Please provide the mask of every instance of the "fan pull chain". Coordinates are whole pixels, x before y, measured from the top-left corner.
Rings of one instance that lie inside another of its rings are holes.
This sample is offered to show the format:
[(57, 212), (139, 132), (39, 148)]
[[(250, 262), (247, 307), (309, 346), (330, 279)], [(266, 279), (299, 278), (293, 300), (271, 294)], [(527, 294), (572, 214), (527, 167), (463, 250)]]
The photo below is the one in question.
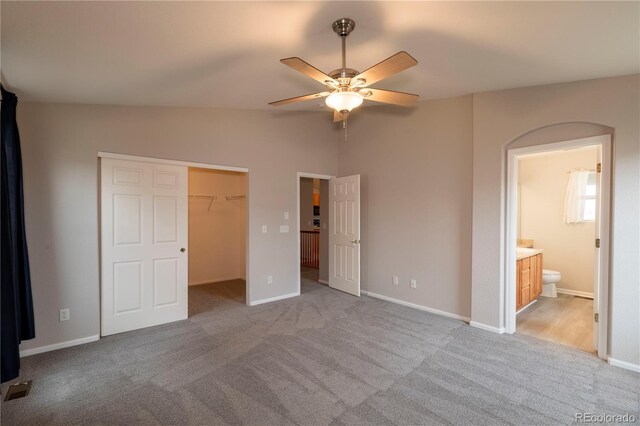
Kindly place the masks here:
[(347, 119), (346, 117), (343, 121), (344, 137), (344, 141), (347, 142), (348, 142), (348, 132)]

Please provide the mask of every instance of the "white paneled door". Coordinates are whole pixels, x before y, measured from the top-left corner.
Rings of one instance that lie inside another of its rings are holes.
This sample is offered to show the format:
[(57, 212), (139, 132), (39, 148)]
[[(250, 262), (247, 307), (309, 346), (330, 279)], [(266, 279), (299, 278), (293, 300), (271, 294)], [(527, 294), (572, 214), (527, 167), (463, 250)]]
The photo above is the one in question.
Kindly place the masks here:
[(102, 158), (101, 163), (101, 332), (104, 336), (179, 320), (187, 319), (187, 167)]
[(330, 179), (329, 204), (330, 208), (329, 257), (329, 283), (331, 287), (360, 297), (360, 175)]

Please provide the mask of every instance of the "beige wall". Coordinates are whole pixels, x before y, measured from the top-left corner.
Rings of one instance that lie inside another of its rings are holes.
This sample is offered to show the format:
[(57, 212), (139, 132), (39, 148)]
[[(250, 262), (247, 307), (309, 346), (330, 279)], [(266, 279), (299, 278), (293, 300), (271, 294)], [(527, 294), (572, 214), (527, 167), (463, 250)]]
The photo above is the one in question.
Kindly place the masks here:
[[(98, 150), (172, 159), (249, 167), (249, 219), (250, 301), (257, 301), (297, 292), (297, 225), (290, 214), (291, 233), (279, 234), (284, 211), (296, 212), (297, 171), (331, 175), (362, 174), (362, 277), (364, 290), (462, 316), (470, 316), (474, 321), (498, 329), (504, 326), (504, 313), (500, 308), (504, 292), (502, 254), (503, 244), (505, 145), (544, 143), (602, 134), (604, 124), (614, 129), (610, 342), (611, 355), (616, 359), (640, 365), (640, 280), (637, 262), (640, 257), (640, 195), (639, 75), (493, 92), (443, 100), (421, 102), (412, 110), (376, 107), (360, 111), (349, 122), (349, 142), (318, 113), (281, 113), (182, 108), (150, 108), (41, 104), (18, 104), (18, 119), (23, 143), (27, 231), (31, 259), (37, 338), (21, 345), (25, 349), (96, 335), (99, 329), (98, 264)], [(565, 122), (597, 123), (567, 125), (559, 133), (550, 128), (519, 138), (534, 129)], [(71, 322), (57, 323), (59, 308), (71, 307)], [(409, 288), (409, 279), (418, 279), (418, 289)], [(391, 276), (400, 276), (400, 286), (393, 286)], [(266, 285), (266, 275), (274, 275), (274, 284)], [(268, 234), (261, 234), (261, 225), (268, 225)]]
[(543, 268), (560, 271), (562, 279), (558, 285), (559, 290), (565, 289), (593, 295), (595, 258), (595, 222), (587, 222), (576, 224), (563, 223), (564, 204), (569, 176), (569, 171), (579, 169), (594, 170), (597, 162), (597, 147), (575, 149), (520, 157), (518, 168), (519, 173), (520, 205), (519, 213), (521, 226), (520, 238), (534, 240), (534, 246), (543, 250)]
[[(288, 222), (283, 219), (284, 211), (295, 212), (297, 205), (297, 171), (304, 170), (312, 173), (336, 175), (338, 137), (333, 132), (332, 127), (320, 113), (289, 113), (192, 108), (127, 107), (30, 103), (18, 103), (18, 120), (22, 141), (25, 187), (26, 221), (31, 267), (37, 338), (22, 343), (21, 350), (88, 337), (99, 334), (98, 174), (97, 151), (102, 151), (249, 168), (248, 185), (250, 282), (250, 300), (254, 302), (297, 292), (297, 228), (293, 214)], [(58, 311), (62, 308), (71, 308), (71, 321), (58, 322)], [(290, 233), (279, 233), (279, 224), (290, 224)], [(268, 234), (261, 233), (262, 225), (268, 225)], [(273, 275), (273, 284), (267, 284), (267, 275)]]
[(226, 200), (227, 196), (246, 195), (247, 183), (246, 174), (242, 173), (196, 168), (189, 168), (189, 194), (212, 195), (218, 197), (209, 207), (209, 199), (189, 198), (188, 218), (189, 240), (189, 264), (188, 273), (190, 285), (246, 278), (246, 235), (247, 221), (246, 200)]
[[(369, 108), (354, 114), (349, 124), (349, 141), (339, 145), (339, 176), (361, 174), (361, 190), (362, 290), (466, 317), (470, 315), (471, 290), (470, 286), (472, 158), (472, 97), (466, 96), (452, 99), (421, 102), (416, 108), (409, 110), (385, 107)], [(410, 288), (410, 279), (417, 279), (417, 289)], [(391, 280), (394, 275), (399, 277), (399, 285), (394, 285)]]
[[(640, 255), (640, 200), (640, 134), (639, 130), (640, 104), (640, 75), (620, 77), (482, 93), (473, 95), (473, 244), (472, 271), (472, 321), (499, 329), (505, 326), (505, 312), (500, 309), (504, 294), (504, 266), (501, 255), (504, 249), (503, 222), (504, 218), (506, 146), (520, 147), (523, 139), (519, 137), (535, 130), (559, 123), (593, 123), (613, 128), (613, 182), (610, 289), (610, 354), (613, 359), (640, 365), (640, 271), (637, 266)], [(528, 144), (540, 144), (592, 136), (599, 126), (575, 124), (556, 134), (548, 128), (536, 137), (526, 138)]]

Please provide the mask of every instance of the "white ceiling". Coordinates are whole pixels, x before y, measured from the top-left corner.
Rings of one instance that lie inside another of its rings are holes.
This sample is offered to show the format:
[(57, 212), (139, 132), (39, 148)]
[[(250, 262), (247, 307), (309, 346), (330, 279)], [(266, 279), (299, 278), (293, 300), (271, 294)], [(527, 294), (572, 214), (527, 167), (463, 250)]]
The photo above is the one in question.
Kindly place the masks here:
[[(425, 100), (484, 91), (629, 74), (640, 72), (640, 3), (632, 2), (197, 2), (1, 2), (2, 31), (1, 50), (2, 80), (24, 100), (37, 101), (137, 105), (190, 106), (267, 109), (269, 101), (320, 91), (324, 87), (278, 62), (281, 57), (299, 56), (325, 72), (340, 67), (340, 40), (331, 30), (331, 22), (343, 16), (356, 20), (356, 29), (348, 39), (347, 66), (362, 70), (403, 49), (420, 61), (416, 67), (378, 83), (375, 87), (418, 93)], [(280, 108), (289, 109), (319, 109), (319, 100)]]

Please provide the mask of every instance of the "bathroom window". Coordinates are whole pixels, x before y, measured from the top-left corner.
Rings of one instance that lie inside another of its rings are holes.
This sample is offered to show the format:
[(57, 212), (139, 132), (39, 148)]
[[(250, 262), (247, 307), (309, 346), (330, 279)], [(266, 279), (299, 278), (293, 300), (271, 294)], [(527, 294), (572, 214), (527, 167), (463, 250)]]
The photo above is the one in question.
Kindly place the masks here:
[(595, 221), (596, 207), (596, 172), (589, 172), (589, 173), (583, 199), (584, 205), (582, 221)]
[(569, 224), (574, 224), (595, 221), (596, 209), (596, 199), (597, 195), (596, 186), (596, 171), (574, 170), (570, 174), (565, 201), (565, 205), (563, 222)]

